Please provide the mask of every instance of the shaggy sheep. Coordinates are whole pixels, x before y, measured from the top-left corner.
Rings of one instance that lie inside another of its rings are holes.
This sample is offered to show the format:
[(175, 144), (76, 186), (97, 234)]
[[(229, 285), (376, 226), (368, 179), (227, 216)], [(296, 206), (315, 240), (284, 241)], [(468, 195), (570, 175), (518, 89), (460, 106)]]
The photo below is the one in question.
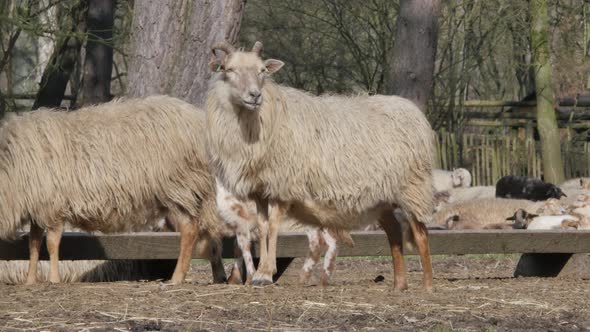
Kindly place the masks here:
[(206, 241), (216, 281), (221, 283), (225, 278), (220, 252), (220, 235), (214, 199), (214, 183), (209, 171), (205, 151), (205, 113), (183, 101), (165, 96), (153, 96), (143, 99), (120, 100), (71, 112), (39, 110), (6, 120), (0, 132), (0, 239), (14, 238), (18, 229), (25, 223), (30, 223), (30, 262), (27, 283), (35, 283), (37, 274), (37, 265), (43, 229), (47, 230), (47, 245), (50, 256), (50, 282), (59, 282), (58, 253), (61, 236), (65, 222), (86, 231), (99, 231), (105, 233), (131, 231), (166, 217), (178, 222), (181, 234), (180, 253), (171, 283), (183, 282), (188, 269), (197, 237)]
[(441, 170), (437, 169), (433, 170), (433, 183), (435, 191), (438, 192), (444, 191), (459, 187), (464, 188), (470, 187), (472, 178), (470, 173), (467, 169), (463, 168), (458, 168), (451, 171)]
[(555, 198), (559, 199), (562, 197), (566, 196), (561, 189), (553, 184), (544, 182), (542, 180), (535, 178), (523, 176), (518, 176), (508, 175), (510, 176), (505, 176), (498, 180), (496, 184), (496, 197), (505, 198), (513, 198), (526, 199), (534, 201), (538, 201), (545, 200), (549, 198)]
[(252, 198), (256, 200), (261, 238), (261, 262), (252, 284), (272, 284), (272, 275), (276, 268), (277, 226), (285, 213), (304, 223), (322, 227), (349, 230), (379, 220), (389, 238), (394, 268), (394, 289), (407, 289), (400, 223), (394, 219), (393, 209), (400, 206), (410, 217), (410, 227), (424, 267), (424, 288), (432, 290), (432, 268), (429, 251), (427, 231), (423, 223), (430, 220), (433, 208), (432, 163), (433, 159), (432, 128), (422, 112), (409, 100), (395, 96), (315, 96), (299, 90), (278, 85), (267, 77), (281, 68), (284, 63), (273, 59), (261, 60), (260, 55), (262, 44), (257, 41), (251, 52), (237, 50), (224, 41), (213, 47), (213, 54), (218, 49), (227, 53), (223, 59), (214, 58), (210, 64), (215, 73), (212, 78), (207, 101), (207, 144), (212, 170), (229, 191), (240, 199)]
[[(228, 282), (232, 283), (241, 284), (240, 263), (244, 262), (246, 269), (246, 284), (251, 283), (253, 274), (256, 270), (253, 262), (251, 250), (251, 241), (258, 239), (258, 228), (255, 202), (239, 200), (225, 189), (217, 179), (216, 182), (216, 194), (218, 211), (226, 230), (225, 235), (235, 235), (239, 249), (236, 253), (236, 260), (232, 269)], [(295, 229), (304, 230), (308, 238), (309, 244), (309, 253), (304, 264), (300, 277), (300, 283), (306, 283), (310, 277), (314, 265), (318, 263), (321, 252), (325, 250), (323, 271), (321, 277), (321, 285), (327, 285), (333, 270), (337, 254), (339, 240), (350, 246), (355, 245), (348, 232), (301, 225), (292, 220), (284, 222), (280, 224), (280, 231), (289, 231)]]

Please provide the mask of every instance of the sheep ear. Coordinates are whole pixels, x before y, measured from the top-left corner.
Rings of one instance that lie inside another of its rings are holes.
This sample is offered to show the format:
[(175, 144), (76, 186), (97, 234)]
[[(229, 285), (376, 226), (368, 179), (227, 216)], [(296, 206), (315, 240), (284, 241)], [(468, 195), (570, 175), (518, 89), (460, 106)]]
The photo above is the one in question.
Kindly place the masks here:
[(505, 219), (505, 220), (509, 221), (513, 221), (516, 220), (515, 215), (512, 215), (512, 216)]
[(268, 73), (269, 75), (274, 73), (281, 69), (283, 67), (284, 63), (282, 61), (274, 59), (269, 59), (265, 60), (265, 66), (268, 71)]

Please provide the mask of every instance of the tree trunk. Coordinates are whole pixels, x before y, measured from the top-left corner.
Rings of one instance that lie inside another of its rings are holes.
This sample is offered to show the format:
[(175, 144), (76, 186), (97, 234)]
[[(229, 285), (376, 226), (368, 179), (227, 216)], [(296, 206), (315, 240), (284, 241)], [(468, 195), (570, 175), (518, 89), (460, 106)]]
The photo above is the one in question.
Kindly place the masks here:
[(213, 44), (224, 39), (231, 43), (237, 41), (245, 0), (218, 0), (214, 1), (200, 0), (193, 1), (187, 0), (146, 0), (135, 2), (133, 22), (132, 48), (128, 73), (128, 96), (146, 96), (154, 94), (166, 94), (174, 96), (196, 105), (204, 105), (210, 73), (208, 66)]
[(113, 59), (113, 51), (112, 44), (115, 0), (89, 0), (88, 6), (87, 23), (88, 39), (87, 39), (82, 87), (82, 97), (81, 105), (85, 105), (96, 104), (109, 101), (111, 98), (110, 90)]
[(554, 95), (552, 84), (552, 74), (549, 56), (548, 36), (549, 32), (548, 11), (548, 5), (547, 0), (531, 0), (530, 4), (531, 16), (531, 37), (532, 49), (534, 60), (536, 93), (537, 101), (537, 119), (538, 131), (541, 139), (543, 170), (544, 180), (556, 184), (560, 184), (564, 179), (564, 172), (560, 148), (560, 138), (554, 108), (555, 104)]
[(44, 71), (34, 104), (33, 109), (41, 107), (59, 107), (63, 99), (68, 82), (79, 58), (82, 41), (75, 36), (84, 32), (84, 19), (86, 14), (87, 4), (85, 0), (80, 0), (71, 10), (68, 14), (64, 13), (63, 22), (61, 29), (66, 33), (62, 39), (57, 41), (54, 51)]
[(438, 34), (438, 18), (440, 11), (440, 0), (401, 0), (396, 27), (395, 43), (393, 49), (393, 54), (390, 58), (392, 62), (385, 85), (385, 93), (399, 95), (415, 102), (422, 111), (426, 111), (428, 102), (431, 97), (433, 89), (433, 76)]

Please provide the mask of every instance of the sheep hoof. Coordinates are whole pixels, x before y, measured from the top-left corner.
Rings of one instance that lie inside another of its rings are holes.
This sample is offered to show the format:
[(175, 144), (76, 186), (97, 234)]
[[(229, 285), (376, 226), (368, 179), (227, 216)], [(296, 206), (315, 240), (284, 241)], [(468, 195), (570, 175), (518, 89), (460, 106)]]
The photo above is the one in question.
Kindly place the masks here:
[(214, 278), (213, 283), (216, 284), (224, 284), (228, 283), (228, 281), (226, 277), (223, 277), (219, 278)]
[(251, 285), (254, 286), (265, 286), (273, 284), (272, 277), (265, 277), (267, 276), (257, 277), (255, 276), (252, 281)]
[(38, 282), (35, 280), (27, 280), (25, 283), (25, 285), (34, 285)]
[(402, 292), (407, 290), (408, 288), (408, 287), (407, 283), (403, 282), (404, 283), (394, 283), (394, 291), (397, 292)]
[(242, 277), (240, 272), (239, 269), (235, 268), (232, 268), (229, 279), (227, 281), (228, 284), (241, 285), (242, 283)]

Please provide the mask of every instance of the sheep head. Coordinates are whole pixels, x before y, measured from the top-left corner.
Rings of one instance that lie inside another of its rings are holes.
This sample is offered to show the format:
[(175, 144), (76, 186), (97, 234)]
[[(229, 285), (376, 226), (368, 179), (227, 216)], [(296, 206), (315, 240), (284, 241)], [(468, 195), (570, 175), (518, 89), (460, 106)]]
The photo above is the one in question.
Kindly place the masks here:
[(567, 195), (558, 187), (554, 185), (551, 185), (549, 189), (547, 191), (546, 196), (550, 198), (554, 198), (559, 199), (562, 197), (567, 197)]
[[(219, 79), (223, 81), (227, 86), (230, 98), (233, 104), (243, 109), (254, 111), (258, 110), (263, 101), (263, 88), (266, 78), (280, 69), (284, 64), (282, 61), (273, 59), (262, 60), (260, 56), (262, 49), (262, 43), (257, 41), (254, 45), (251, 51), (237, 50), (227, 42), (221, 42), (216, 44), (212, 49), (213, 57), (209, 64), (211, 70), (220, 73)], [(227, 54), (220, 60), (214, 52), (219, 49)]]
[(506, 220), (510, 221), (514, 221), (513, 229), (526, 229), (528, 225), (535, 218), (539, 216), (538, 214), (532, 214), (521, 208), (514, 212), (513, 216), (506, 218)]

